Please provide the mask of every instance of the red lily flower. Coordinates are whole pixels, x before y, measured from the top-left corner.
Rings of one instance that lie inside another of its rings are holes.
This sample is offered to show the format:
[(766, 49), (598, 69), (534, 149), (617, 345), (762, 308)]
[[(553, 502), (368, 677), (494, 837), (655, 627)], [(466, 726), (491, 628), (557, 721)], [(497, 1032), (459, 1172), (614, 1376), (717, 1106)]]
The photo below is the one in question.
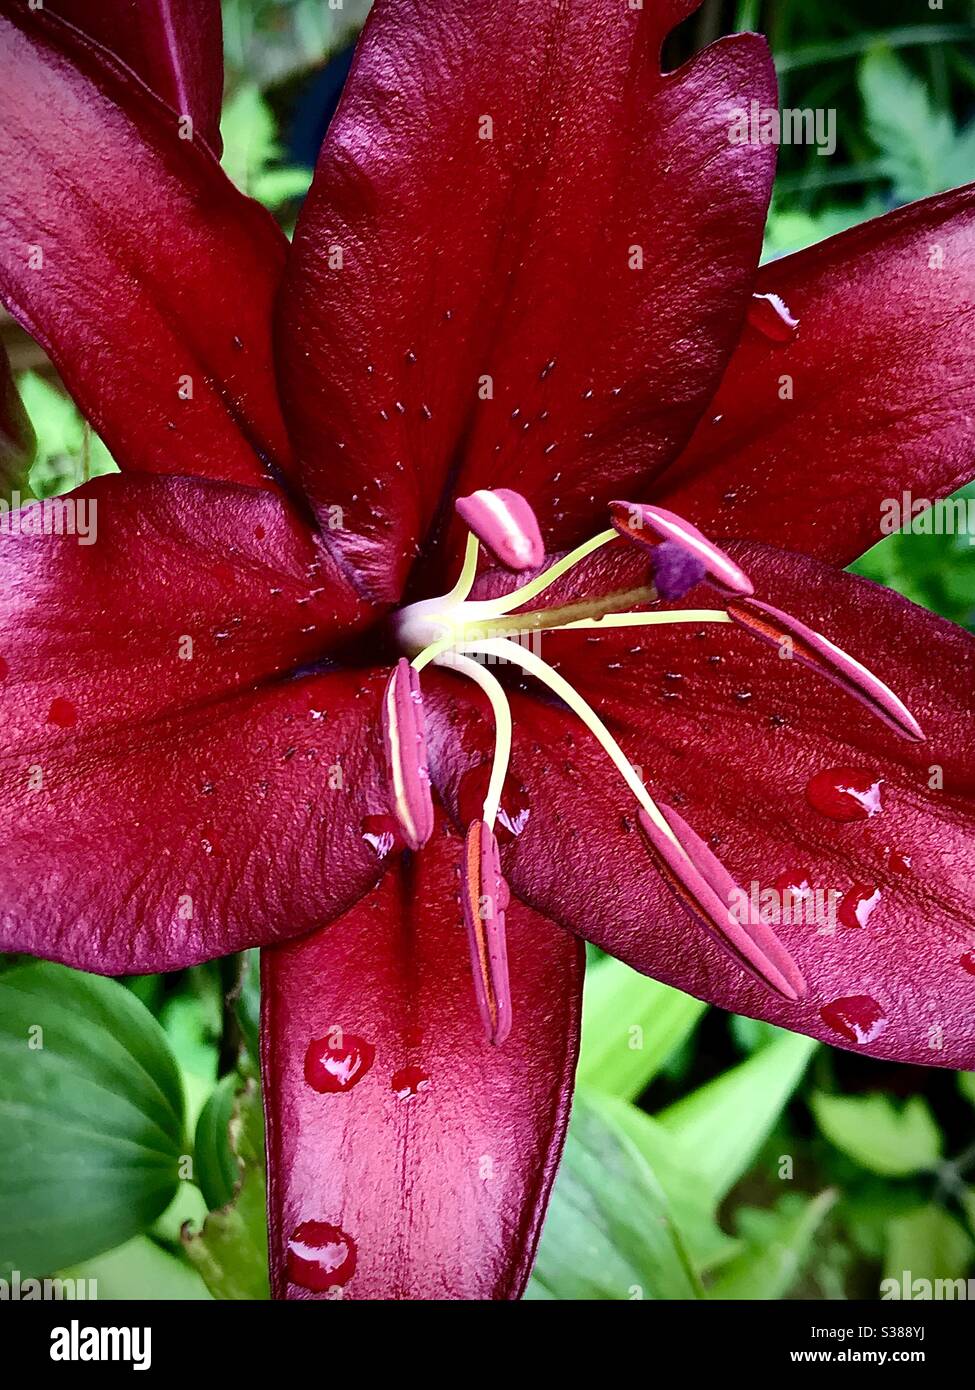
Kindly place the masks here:
[[(762, 39), (736, 35), (661, 77), (660, 43), (694, 0), (489, 3), (377, 0), (290, 251), (268, 216), (232, 189), (214, 159), (220, 66), (192, 59), (218, 34), (218, 4), (142, 0), (136, 27), (117, 23), (124, 0), (90, 6), (0, 0), (0, 298), (44, 345), (123, 470), (73, 494), (98, 504), (97, 545), (44, 535), (0, 534), (0, 690), (5, 746), (0, 794), (0, 945), (108, 973), (164, 971), (259, 943), (264, 951), (264, 1066), (273, 1289), (294, 1297), (516, 1297), (525, 1283), (567, 1121), (578, 1025), (583, 936), (646, 972), (719, 1005), (884, 1058), (974, 1067), (972, 640), (946, 623), (839, 569), (878, 536), (881, 500), (904, 489), (942, 497), (971, 472), (975, 189), (926, 200), (756, 272), (774, 152), (729, 141), (730, 111), (776, 104), (772, 67)], [(841, 897), (832, 930), (730, 908), (737, 885), (829, 888)], [(480, 538), (500, 562), (471, 587)], [(544, 660), (510, 635), (544, 628)], [(514, 663), (501, 680), (473, 653)]]

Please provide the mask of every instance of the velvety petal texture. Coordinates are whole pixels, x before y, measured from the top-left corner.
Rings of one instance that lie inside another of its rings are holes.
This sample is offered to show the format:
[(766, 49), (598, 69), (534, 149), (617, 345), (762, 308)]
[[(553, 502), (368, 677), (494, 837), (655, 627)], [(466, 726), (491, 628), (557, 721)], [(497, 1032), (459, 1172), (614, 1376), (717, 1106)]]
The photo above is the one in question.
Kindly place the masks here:
[(764, 42), (752, 34), (729, 38), (698, 54), (677, 73), (660, 76), (662, 34), (690, 6), (628, 6), (613, 0), (577, 4), (378, 0), (360, 43), (341, 107), (329, 132), (297, 232), (279, 312), (281, 379), (305, 485), (320, 514), (341, 505), (346, 527), (332, 538), (371, 594), (395, 600), (430, 528), (449, 520), (452, 495), (511, 485), (533, 504), (550, 548), (582, 538), (599, 506), (672, 461), (714, 390), (742, 322), (758, 256), (774, 161), (772, 148), (730, 143), (731, 110), (775, 103), (774, 73)]
[(26, 482), (35, 451), (35, 435), (17, 390), (7, 353), (0, 343), (0, 498), (9, 498), (12, 492), (22, 488)]
[(268, 213), (235, 190), (201, 142), (182, 140), (166, 108), (107, 53), (49, 14), (0, 0), (0, 299), (50, 354), (65, 383), (122, 468), (210, 477), (262, 487), (288, 465), (289, 449), (279, 408), (270, 351), (270, 317), (288, 244)]
[[(192, 118), (194, 136), (202, 139), (216, 154), (220, 154), (220, 117), (223, 88), (222, 18), (219, 0), (44, 0), (43, 8), (62, 17), (116, 54), (179, 116)], [(21, 0), (21, 8), (28, 9), (28, 0)]]
[(778, 295), (799, 323), (794, 335), (778, 339), (749, 324), (716, 396), (683, 456), (653, 488), (653, 495), (715, 535), (749, 537), (846, 565), (880, 538), (884, 499), (900, 500), (905, 489), (917, 500), (942, 498), (973, 478), (975, 429), (975, 186), (970, 185), (899, 209), (761, 269), (756, 290)]
[(518, 902), (511, 903), (507, 917), (514, 1006), (514, 1030), (501, 1048), (485, 1041), (477, 1012), (455, 876), (463, 841), (441, 828), (418, 857), (399, 861), (373, 893), (323, 932), (263, 954), (263, 1067), (269, 1162), (272, 1288), (276, 1296), (406, 1299), (501, 1299), (518, 1297), (526, 1281), (565, 1131), (577, 1049), (582, 957), (579, 942)]
[(0, 534), (0, 714), (5, 738), (0, 770), (0, 950), (25, 951), (107, 973), (162, 970), (314, 928), (354, 900), (379, 872), (375, 852), (362, 837), (363, 818), (386, 811), (378, 713), (385, 672), (296, 675), (355, 621), (359, 606), (307, 533), (270, 494), (224, 485), (114, 475), (15, 516), (18, 526), (75, 527), (75, 534)]
[[(678, 906), (653, 866), (637, 824), (636, 803), (585, 727), (526, 682), (512, 695), (515, 741), (508, 791), (510, 818), (522, 831), (502, 848), (502, 866), (514, 892), (537, 909), (645, 972), (723, 1007), (877, 1055), (921, 1064), (975, 1068), (975, 901), (971, 873), (975, 844), (975, 722), (970, 701), (975, 675), (973, 638), (884, 589), (804, 558), (752, 545), (732, 550), (760, 594), (834, 639), (896, 689), (929, 737), (925, 744), (902, 739), (839, 689), (728, 624), (543, 635), (542, 654), (605, 718), (650, 792), (677, 809), (750, 894), (795, 880), (833, 895), (834, 915), (775, 928), (809, 984), (806, 998), (792, 1004), (748, 977)], [(449, 693), (426, 681), (432, 771), (453, 806), (463, 805), (473, 777), (485, 777), (489, 718), (480, 695), (444, 674)], [(640, 572), (631, 554), (608, 552), (594, 560), (587, 585), (630, 588)], [(717, 607), (703, 587), (684, 601), (694, 606)], [(842, 1010), (864, 1019), (859, 1035)], [(469, 701), (469, 717), (458, 721), (456, 710)]]

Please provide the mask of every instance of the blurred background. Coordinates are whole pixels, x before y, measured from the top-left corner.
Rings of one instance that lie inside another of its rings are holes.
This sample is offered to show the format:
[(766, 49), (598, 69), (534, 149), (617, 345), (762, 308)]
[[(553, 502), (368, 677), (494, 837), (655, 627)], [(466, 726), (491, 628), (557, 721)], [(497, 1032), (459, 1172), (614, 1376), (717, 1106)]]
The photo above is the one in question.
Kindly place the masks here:
[[(975, 1278), (975, 1075), (878, 1063), (715, 1010), (595, 955), (587, 979), (580, 1090), (528, 1297), (544, 1299), (874, 1299), (884, 1278)], [(100, 1297), (267, 1298), (263, 1219), (263, 1164), (256, 1040), (259, 999), (255, 952), (174, 975), (107, 982), (52, 966), (0, 958), (0, 1054), (12, 1058), (0, 1085), (0, 1272), (98, 1278)], [(668, 67), (723, 33), (755, 28), (770, 37), (784, 106), (836, 109), (836, 149), (828, 158), (809, 145), (782, 147), (765, 257), (793, 251), (894, 206), (975, 179), (975, 6), (965, 0), (707, 0), (667, 43)], [(291, 230), (344, 79), (367, 0), (225, 0), (225, 168)], [(61, 492), (114, 465), (75, 410), (40, 349), (0, 311), (0, 330), (40, 442), (31, 484), (39, 496)], [(853, 567), (971, 630), (975, 623), (975, 550), (963, 536), (896, 535), (879, 544)], [(29, 1026), (51, 1024), (44, 1085), (12, 1059)]]

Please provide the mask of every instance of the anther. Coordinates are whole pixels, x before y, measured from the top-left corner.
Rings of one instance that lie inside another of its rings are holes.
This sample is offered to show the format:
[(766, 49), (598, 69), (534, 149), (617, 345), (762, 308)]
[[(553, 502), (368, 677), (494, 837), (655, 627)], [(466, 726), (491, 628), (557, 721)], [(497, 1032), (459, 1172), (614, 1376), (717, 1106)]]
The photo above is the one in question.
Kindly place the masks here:
[(465, 844), (462, 878), (462, 910), (469, 943), (476, 998), (486, 1037), (495, 1045), (503, 1043), (511, 1030), (512, 1012), (506, 944), (505, 914), (510, 900), (508, 886), (501, 872), (498, 844), (493, 832), (484, 821), (476, 820), (468, 828)]
[[(677, 572), (671, 555), (659, 556), (655, 554), (663, 545), (675, 545), (694, 565), (689, 565), (685, 573), (689, 580), (696, 574), (724, 593), (750, 595), (754, 588), (744, 571), (723, 551), (706, 538), (696, 527), (676, 514), (662, 507), (621, 501), (610, 502), (610, 518), (619, 536), (647, 548), (654, 563), (655, 580), (661, 577), (676, 587)], [(681, 597), (687, 589), (668, 595), (674, 598)]]
[(405, 658), (400, 658), (387, 684), (382, 705), (382, 729), (390, 786), (391, 808), (405, 843), (411, 850), (419, 850), (429, 839), (434, 827), (434, 815), (430, 785), (424, 712), (418, 674)]
[(530, 505), (518, 492), (505, 488), (479, 490), (467, 497), (458, 499), (455, 504), (456, 511), (468, 527), (499, 562), (510, 570), (519, 571), (537, 568), (543, 563), (545, 552), (538, 522)]

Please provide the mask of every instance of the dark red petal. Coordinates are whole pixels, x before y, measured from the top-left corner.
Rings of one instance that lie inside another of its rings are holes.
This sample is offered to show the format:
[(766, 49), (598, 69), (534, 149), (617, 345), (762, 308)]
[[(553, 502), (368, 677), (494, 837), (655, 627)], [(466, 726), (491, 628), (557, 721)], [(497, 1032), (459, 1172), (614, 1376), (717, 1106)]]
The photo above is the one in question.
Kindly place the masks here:
[(364, 34), (340, 112), (330, 129), (297, 234), (279, 319), (282, 381), (307, 490), (321, 513), (336, 503), (345, 507), (345, 528), (334, 537), (370, 592), (396, 598), (430, 524), (441, 514), (458, 543), (463, 529), (444, 503), (484, 487), (513, 486), (536, 509), (549, 548), (582, 538), (601, 506), (668, 463), (683, 445), (719, 378), (744, 316), (758, 254), (774, 161), (773, 148), (731, 144), (729, 112), (752, 101), (775, 105), (774, 75), (763, 41), (750, 34), (721, 41), (666, 78), (658, 71), (661, 38), (691, 4), (629, 6), (616, 0), (564, 6), (533, 0), (513, 6), (380, 0)]
[[(882, 503), (910, 490), (916, 499), (935, 499), (949, 494), (973, 476), (971, 420), (975, 411), (975, 186), (968, 186), (898, 210), (761, 269), (757, 289), (779, 294), (800, 325), (788, 342), (779, 342), (748, 326), (710, 409), (674, 470), (653, 487), (653, 495), (716, 536), (748, 536), (846, 565), (881, 537)], [(791, 378), (793, 399), (782, 399), (786, 377)]]
[(217, 155), (222, 147), (219, 127), (223, 86), (222, 20), (219, 0), (44, 0), (43, 8), (62, 17), (113, 52), (132, 69), (178, 114), (192, 117), (194, 136), (202, 139)]
[(22, 403), (14, 381), (7, 353), (0, 342), (0, 497), (9, 498), (12, 492), (23, 488), (28, 476), (35, 449), (34, 431)]
[[(379, 860), (360, 832), (364, 816), (386, 812), (378, 718), (385, 672), (286, 677), (319, 657), (337, 631), (356, 621), (358, 608), (306, 532), (272, 495), (225, 485), (113, 475), (44, 507), (96, 502), (97, 543), (83, 546), (76, 536), (0, 534), (0, 721), (5, 737), (0, 779), (0, 950), (26, 951), (109, 973), (161, 970), (313, 928), (353, 901), (378, 873)], [(217, 537), (236, 538), (215, 550)]]
[[(514, 1029), (502, 1047), (487, 1043), (480, 1026), (457, 896), (456, 869), (463, 841), (440, 830), (413, 862), (388, 873), (377, 889), (328, 929), (263, 954), (264, 1090), (268, 1141), (272, 1287), (278, 1297), (307, 1298), (323, 1294), (356, 1299), (501, 1299), (518, 1297), (527, 1277), (566, 1127), (576, 1056), (582, 965), (578, 942), (516, 901), (507, 909)], [(322, 1094), (305, 1080), (306, 1049), (332, 1030), (347, 1031), (376, 1049), (372, 1067), (343, 1094)], [(289, 1241), (307, 1249), (310, 1237), (322, 1254), (299, 1262)]]
[(269, 473), (288, 465), (288, 446), (277, 398), (270, 348), (270, 313), (288, 245), (267, 212), (238, 193), (200, 142), (180, 140), (172, 113), (106, 53), (52, 17), (0, 0), (0, 207), (0, 298), (53, 358), (67, 386), (122, 468), (202, 476), (266, 487)]
[[(865, 885), (881, 891), (863, 928), (849, 930), (839, 912), (835, 934), (819, 935), (817, 923), (774, 926), (809, 985), (805, 1000), (790, 1004), (744, 975), (730, 957), (689, 924), (651, 864), (637, 824), (635, 803), (586, 730), (566, 713), (523, 694), (511, 696), (516, 736), (510, 777), (528, 814), (521, 833), (502, 848), (502, 866), (515, 894), (645, 972), (722, 1006), (875, 1055), (924, 1064), (975, 1068), (975, 980), (961, 961), (975, 946), (975, 899), (970, 868), (975, 859), (975, 643), (970, 636), (887, 591), (808, 559), (758, 546), (734, 546), (731, 553), (754, 579), (756, 592), (834, 638), (896, 690), (926, 728), (927, 744), (903, 740), (831, 684), (793, 662), (770, 657), (733, 625), (544, 635), (541, 651), (608, 721), (650, 791), (678, 810), (744, 888), (770, 888), (800, 865), (814, 886), (849, 898), (848, 919)], [(485, 714), (472, 697), (470, 716), (450, 725), (443, 716), (443, 700), (462, 709), (466, 691), (455, 677), (426, 681), (432, 772), (452, 803), (468, 767), (490, 754), (483, 746)], [(836, 1024), (842, 1010), (877, 1015), (861, 1042)], [(811, 799), (832, 813), (814, 810), (806, 786), (821, 773), (833, 773), (839, 800), (827, 801), (818, 785)], [(636, 575), (632, 559), (617, 552), (616, 584), (630, 588)]]

